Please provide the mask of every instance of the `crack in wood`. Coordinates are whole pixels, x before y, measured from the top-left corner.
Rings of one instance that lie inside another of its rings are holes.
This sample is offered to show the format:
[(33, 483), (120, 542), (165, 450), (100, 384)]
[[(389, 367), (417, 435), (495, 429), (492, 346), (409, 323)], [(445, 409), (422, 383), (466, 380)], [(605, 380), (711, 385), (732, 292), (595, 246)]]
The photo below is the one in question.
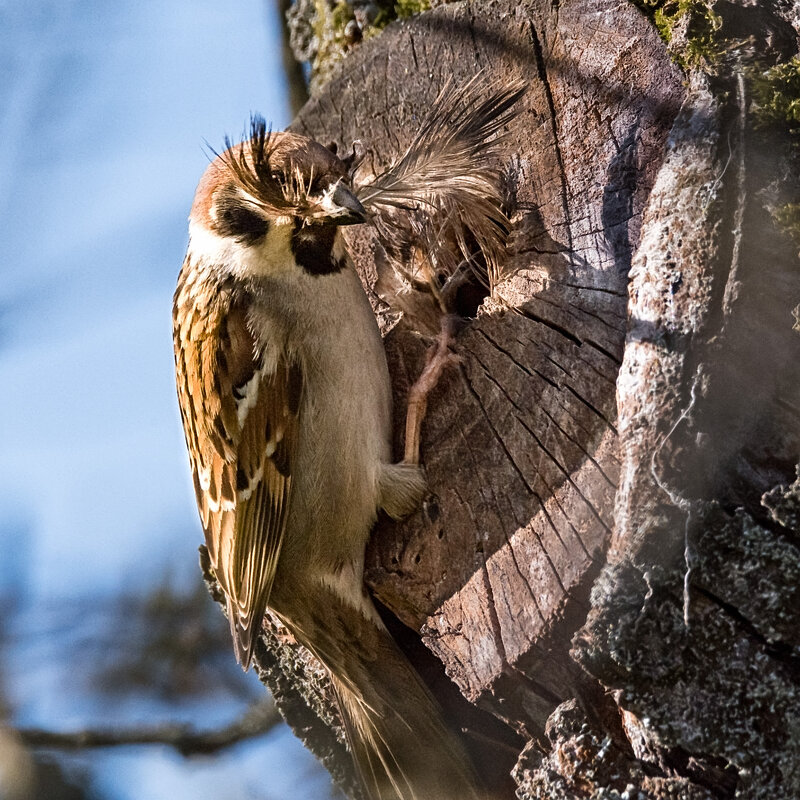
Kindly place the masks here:
[(413, 60), (415, 69), (418, 73), (419, 69), (419, 64), (415, 45), (414, 36), (410, 34), (409, 41), (411, 53)]
[[(584, 457), (589, 459), (608, 484), (610, 488), (616, 490), (617, 486), (616, 482), (610, 479), (605, 473), (593, 456), (578, 440), (568, 433), (550, 413), (543, 403), (539, 409), (550, 421), (553, 426), (569, 441), (573, 444)], [(524, 422), (520, 419), (520, 423), (527, 428)], [(566, 407), (565, 411), (570, 411)]]
[[(503, 534), (509, 548), (514, 565), (519, 576), (529, 593), (541, 622), (545, 623), (545, 616), (540, 607), (538, 600), (528, 579), (521, 569), (512, 544), (507, 534)], [(505, 532), (506, 527), (497, 510), (497, 498), (493, 485), (491, 488), (493, 502), (490, 506), (494, 513), (501, 530)], [(461, 436), (472, 461), (477, 463), (471, 447), (462, 431)], [(481, 536), (480, 528), (470, 506), (467, 507), (473, 520), (477, 536)], [(529, 523), (516, 519), (517, 529), (527, 528)], [(560, 580), (555, 567), (551, 564), (557, 580)], [(460, 501), (465, 502), (457, 490), (455, 492)], [(541, 498), (535, 494), (535, 497), (541, 505)], [(539, 542), (541, 549), (545, 550), (543, 543)], [(485, 555), (483, 559), (485, 564)]]
[(607, 524), (603, 521), (599, 513), (592, 503), (588, 500), (573, 479), (570, 471), (563, 466), (543, 444), (530, 427), (521, 419), (517, 418), (520, 423), (536, 442), (540, 448), (563, 474), (566, 480), (570, 483), (596, 519), (608, 534), (611, 535), (611, 530)]
[(615, 333), (625, 334), (625, 318), (620, 315), (615, 315), (620, 324), (614, 324), (605, 319), (600, 312), (595, 312), (590, 310), (584, 306), (578, 305), (572, 301), (568, 301), (567, 305), (576, 311), (598, 320), (600, 323), (609, 328)]
[(562, 286), (580, 291), (588, 291), (611, 295), (620, 298), (624, 300), (627, 299), (627, 293), (624, 291), (618, 291), (612, 288), (589, 285), (576, 284), (550, 279), (551, 283), (557, 284)]
[[(603, 470), (594, 458), (579, 441), (567, 432), (547, 409), (545, 404), (540, 404), (538, 408), (550, 421), (553, 426), (570, 442), (576, 447), (583, 457), (588, 458), (611, 488), (616, 490), (618, 485)], [(472, 349), (465, 348), (480, 365), (485, 377), (495, 386), (515, 409), (521, 414), (529, 415), (528, 409), (522, 408), (499, 381), (492, 375), (489, 368)], [(533, 377), (532, 373), (515, 359), (508, 351), (494, 341), (490, 335), (482, 330), (478, 330), (481, 336), (509, 359), (516, 366), (526, 374)], [(515, 414), (515, 419), (538, 441), (532, 431), (522, 418)], [(550, 457), (563, 474), (572, 482), (567, 470), (548, 453)], [(534, 369), (535, 374), (540, 377), (556, 389), (562, 392), (562, 387), (558, 386)], [(555, 491), (550, 487), (541, 472), (536, 472), (550, 492), (555, 496)], [(565, 386), (573, 395), (582, 400), (571, 387)], [(613, 430), (612, 426), (603, 418), (606, 425)], [(565, 411), (569, 412), (569, 407), (561, 406)], [(594, 507), (586, 501), (591, 507), (594, 512)], [(580, 426), (589, 433), (582, 425)], [(588, 403), (583, 399), (584, 404)]]
[[(596, 509), (584, 496), (574, 483), (565, 468), (542, 446), (539, 440), (521, 417), (515, 414), (514, 418), (539, 445), (541, 449), (564, 475), (589, 508), (593, 515), (597, 516)], [(536, 474), (542, 482), (580, 544), (587, 558), (592, 558), (578, 531), (572, 524), (557, 497), (558, 491), (551, 487), (544, 474), (532, 463)], [(574, 444), (583, 455), (589, 458), (612, 488), (616, 490), (616, 485), (603, 471), (591, 455), (557, 423), (550, 413), (541, 405), (538, 409), (547, 416), (553, 426), (561, 432), (567, 440)], [(501, 384), (491, 375), (486, 366), (473, 351), (469, 351), (481, 367), (485, 377), (495, 386), (512, 406), (521, 414), (527, 415), (528, 411), (524, 409), (512, 398)], [(558, 540), (568, 554), (571, 550), (561, 536), (560, 532), (550, 518), (547, 511), (543, 510)], [(562, 587), (567, 595), (569, 594), (553, 564)], [(541, 498), (536, 492), (536, 497), (540, 504), (545, 506)], [(601, 521), (604, 529), (608, 531), (608, 527)]]
[(616, 436), (618, 432), (615, 426), (609, 421), (605, 415), (590, 402), (580, 395), (573, 387), (568, 384), (565, 384), (565, 388), (575, 396), (579, 401), (585, 405), (601, 419)]
[(544, 59), (541, 44), (534, 24), (531, 20), (529, 27), (538, 74), (542, 84), (549, 112), (550, 125), (556, 159), (560, 174), (562, 210), (564, 215), (570, 260), (574, 248), (571, 227), (566, 170), (559, 140), (556, 109)]
[[(520, 370), (530, 377), (538, 377), (558, 391), (561, 387), (551, 379), (546, 376), (534, 367), (529, 368), (518, 361), (510, 352), (497, 342), (483, 329), (477, 329), (477, 333), (492, 345), (496, 350), (504, 355)], [(477, 358), (473, 350), (468, 350), (472, 355)], [(563, 373), (567, 371), (562, 369)], [(483, 371), (487, 371), (485, 367)]]
[[(563, 545), (559, 532), (546, 508), (542, 498), (529, 483), (525, 475), (508, 449), (503, 438), (493, 424), (482, 403), (480, 397), (462, 367), (462, 372), (468, 390), (476, 401), (482, 413), (496, 440), (504, 452), (509, 463), (532, 497), (534, 497), (551, 528), (556, 536)], [(569, 596), (569, 593), (564, 585), (563, 581), (538, 533), (535, 529), (531, 529), (539, 542), (542, 552), (560, 588), (565, 596)], [(518, 521), (518, 527), (527, 527), (528, 522), (524, 524)]]
[[(505, 529), (507, 522), (501, 515), (499, 509), (499, 501), (493, 483), (487, 482), (482, 489), (482, 492), (487, 485), (491, 493), (491, 498), (492, 502), (489, 505), (495, 517), (497, 524), (501, 530)], [(480, 468), (483, 464), (482, 460), (476, 459), (471, 443), (462, 431), (460, 435), (475, 468), (476, 473), (483, 473)], [(514, 523), (518, 528), (524, 524), (519, 518), (513, 506), (509, 502), (509, 506)], [(481, 536), (481, 528), (470, 507), (470, 513), (475, 524), (476, 533)], [(459, 499), (463, 500), (459, 494)]]
[[(551, 344), (540, 342), (528, 336), (525, 342), (516, 335), (513, 340), (522, 348), (533, 347), (539, 355), (543, 357), (568, 378), (573, 378), (571, 371), (557, 361), (546, 352), (544, 348), (553, 349)], [(495, 341), (491, 339), (489, 341)]]
[(509, 668), (522, 682), (526, 684), (533, 693), (550, 703), (554, 708), (560, 704), (564, 698), (557, 695), (540, 683), (532, 678), (513, 664), (508, 664)]
[(536, 493), (527, 480), (525, 476), (509, 452), (503, 439), (494, 425), (489, 415), (483, 405), (482, 400), (472, 384), (462, 365), (461, 372), (467, 389), (477, 404), (485, 421), (492, 432), (517, 476), (530, 495), (536, 495)]
[(487, 609), (491, 625), (495, 635), (495, 644), (503, 666), (508, 665), (508, 660), (503, 637), (503, 633), (497, 613), (493, 588), (488, 570), (488, 566), (484, 557), (482, 565), (482, 571), (484, 586), (486, 591), (487, 603)]
[[(530, 299), (526, 305), (530, 306), (534, 303), (540, 303), (553, 309), (558, 313), (566, 316), (575, 321), (574, 326), (576, 330), (593, 328), (592, 319), (597, 318), (598, 322), (603, 325), (603, 329), (610, 329), (611, 333), (603, 332), (610, 340), (618, 339), (622, 341), (625, 331), (623, 327), (616, 327), (586, 309), (571, 302), (560, 299), (556, 301), (542, 293)], [(580, 340), (579, 334), (573, 334)]]
[(622, 366), (622, 360), (594, 340), (586, 338), (584, 342), (605, 356), (615, 364), (616, 364), (618, 368)]
[(582, 343), (578, 337), (562, 326), (554, 322), (545, 319), (529, 309), (524, 307), (519, 307), (516, 311), (532, 321), (536, 322), (556, 332), (573, 343), (577, 347), (581, 347)]

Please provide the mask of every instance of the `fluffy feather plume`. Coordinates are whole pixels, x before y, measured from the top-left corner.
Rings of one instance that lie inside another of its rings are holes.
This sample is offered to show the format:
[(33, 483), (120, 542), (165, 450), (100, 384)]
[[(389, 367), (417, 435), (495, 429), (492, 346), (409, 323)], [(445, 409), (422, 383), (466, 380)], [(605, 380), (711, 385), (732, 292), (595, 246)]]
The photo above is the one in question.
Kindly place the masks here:
[(404, 278), (416, 286), (425, 285), (438, 297), (442, 283), (457, 272), (460, 265), (467, 263), (491, 290), (498, 279), (510, 223), (502, 210), (500, 159), (500, 146), (504, 136), (496, 136), (515, 115), (514, 107), (527, 89), (523, 82), (515, 82), (501, 88), (487, 87), (478, 75), (462, 88), (455, 90), (450, 82), (442, 90), (406, 152), (383, 173), (354, 187), (358, 198), (372, 214), (372, 222), (391, 263)]

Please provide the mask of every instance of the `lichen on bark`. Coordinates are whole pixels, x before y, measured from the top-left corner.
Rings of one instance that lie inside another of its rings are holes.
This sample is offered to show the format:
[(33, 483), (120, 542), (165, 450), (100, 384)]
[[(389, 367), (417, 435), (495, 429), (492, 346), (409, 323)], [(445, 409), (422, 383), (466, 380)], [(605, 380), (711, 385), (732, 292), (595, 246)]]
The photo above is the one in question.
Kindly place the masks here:
[(392, 22), (405, 20), (450, 0), (295, 0), (287, 14), (291, 45), (297, 61), (308, 65), (310, 87), (312, 94), (320, 91), (336, 72), (347, 55), (358, 47), (362, 40), (374, 37)]

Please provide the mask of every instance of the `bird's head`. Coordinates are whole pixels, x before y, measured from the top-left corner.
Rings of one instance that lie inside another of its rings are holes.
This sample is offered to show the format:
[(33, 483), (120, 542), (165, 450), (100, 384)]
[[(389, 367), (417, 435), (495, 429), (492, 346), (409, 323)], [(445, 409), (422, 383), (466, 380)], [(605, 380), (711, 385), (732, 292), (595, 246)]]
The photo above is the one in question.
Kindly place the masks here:
[(312, 274), (326, 274), (343, 268), (341, 247), (335, 248), (339, 226), (366, 222), (367, 213), (350, 188), (345, 164), (335, 154), (312, 139), (295, 133), (269, 131), (262, 118), (254, 118), (251, 124), (250, 138), (235, 146), (226, 140), (226, 149), (212, 161), (199, 183), (190, 215), (190, 250), (194, 256), (212, 261), (217, 268), (245, 277), (274, 274), (299, 267)]

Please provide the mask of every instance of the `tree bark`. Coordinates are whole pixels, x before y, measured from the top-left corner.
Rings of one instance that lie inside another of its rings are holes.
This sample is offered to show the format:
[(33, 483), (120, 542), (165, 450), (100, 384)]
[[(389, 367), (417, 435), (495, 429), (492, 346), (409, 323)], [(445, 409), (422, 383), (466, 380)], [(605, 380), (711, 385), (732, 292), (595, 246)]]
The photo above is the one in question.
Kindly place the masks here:
[[(494, 82), (524, 77), (529, 86), (505, 144), (508, 203), (513, 226), (504, 281), (462, 323), (455, 345), (461, 363), (447, 372), (429, 403), (421, 450), (432, 493), (421, 512), (401, 524), (380, 520), (368, 552), (367, 583), (385, 610), (420, 636), (396, 631), (467, 740), (499, 797), (570, 797), (637, 790), (647, 797), (768, 797), (800, 791), (799, 703), (800, 481), (794, 474), (800, 452), (800, 336), (792, 327), (792, 309), (800, 303), (797, 245), (773, 222), (775, 208), (797, 200), (797, 155), (789, 133), (754, 128), (746, 66), (759, 58), (771, 64), (797, 53), (797, 12), (788, 4), (716, 3), (724, 47), (713, 69), (680, 70), (649, 19), (631, 3), (610, 0), (492, 1), (450, 4), (389, 27), (348, 56), (339, 73), (302, 111), (293, 127), (345, 152), (359, 139), (366, 152), (364, 169), (375, 172), (401, 153), (446, 81), (462, 84), (480, 70)], [(275, 622), (255, 656), (262, 676), (295, 730), (351, 793), (357, 792), (323, 673)], [(348, 242), (382, 325), (395, 389), (397, 453), (402, 453), (404, 395), (422, 368), (427, 341), (409, 314), (399, 319), (378, 296), (384, 262), (369, 234), (353, 231)]]

